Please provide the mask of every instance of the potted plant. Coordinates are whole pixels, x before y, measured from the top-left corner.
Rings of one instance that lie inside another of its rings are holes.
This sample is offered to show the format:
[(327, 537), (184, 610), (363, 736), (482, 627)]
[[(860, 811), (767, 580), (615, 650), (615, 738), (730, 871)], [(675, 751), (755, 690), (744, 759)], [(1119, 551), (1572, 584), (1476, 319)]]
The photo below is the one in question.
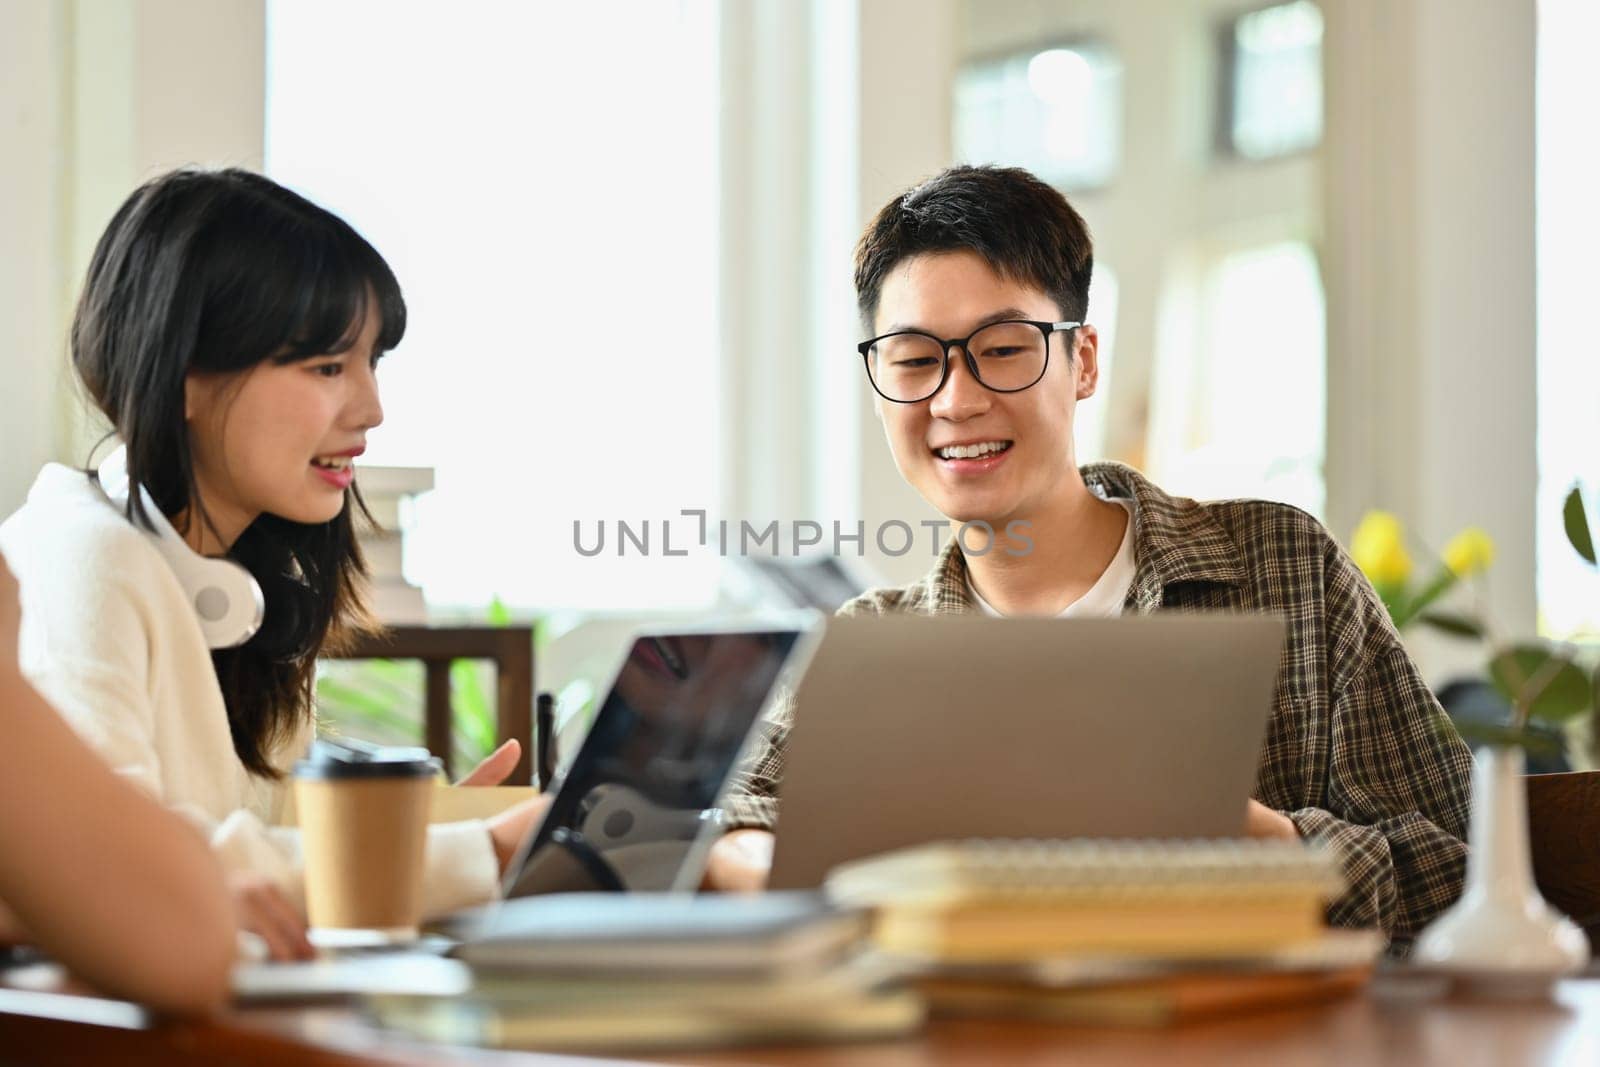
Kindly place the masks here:
[[(1534, 886), (1529, 848), (1524, 775), (1526, 754), (1561, 743), (1562, 729), (1573, 719), (1600, 705), (1600, 668), (1590, 675), (1579, 666), (1572, 647), (1544, 641), (1501, 642), (1483, 618), (1439, 611), (1435, 604), (1459, 581), (1488, 568), (1494, 546), (1481, 531), (1465, 531), (1447, 546), (1438, 573), (1413, 589), (1412, 570), (1397, 519), (1378, 513), (1367, 516), (1352, 543), (1352, 554), (1367, 573), (1399, 628), (1418, 621), (1453, 635), (1482, 641), (1488, 646), (1487, 675), (1510, 709), (1504, 722), (1461, 724), (1463, 736), (1477, 743), (1467, 878), (1462, 898), (1422, 931), (1412, 951), (1413, 962), (1449, 972), (1497, 992), (1542, 992), (1555, 977), (1580, 970), (1589, 960), (1588, 942), (1577, 925), (1548, 906)], [(1563, 511), (1565, 531), (1574, 549), (1594, 568), (1596, 555), (1582, 495), (1576, 487), (1566, 498)]]

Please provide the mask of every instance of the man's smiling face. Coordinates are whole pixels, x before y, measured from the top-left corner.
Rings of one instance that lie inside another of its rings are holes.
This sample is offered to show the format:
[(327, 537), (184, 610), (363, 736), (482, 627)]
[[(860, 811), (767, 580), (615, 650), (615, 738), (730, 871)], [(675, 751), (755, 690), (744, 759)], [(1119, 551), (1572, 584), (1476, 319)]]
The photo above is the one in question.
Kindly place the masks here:
[[(1097, 338), (1092, 326), (1051, 335), (1047, 369), (1040, 382), (1018, 393), (996, 393), (975, 380), (957, 348), (952, 350), (948, 378), (934, 397), (914, 403), (875, 402), (901, 476), (940, 512), (956, 522), (984, 520), (1000, 531), (1009, 521), (1033, 518), (1077, 479), (1072, 434), (1076, 402), (1093, 394), (1097, 376)], [(945, 338), (966, 336), (988, 321), (1005, 318), (1054, 322), (1063, 318), (1057, 303), (1035, 286), (1001, 277), (977, 252), (922, 253), (902, 261), (885, 277), (874, 321), (875, 335), (908, 328)]]

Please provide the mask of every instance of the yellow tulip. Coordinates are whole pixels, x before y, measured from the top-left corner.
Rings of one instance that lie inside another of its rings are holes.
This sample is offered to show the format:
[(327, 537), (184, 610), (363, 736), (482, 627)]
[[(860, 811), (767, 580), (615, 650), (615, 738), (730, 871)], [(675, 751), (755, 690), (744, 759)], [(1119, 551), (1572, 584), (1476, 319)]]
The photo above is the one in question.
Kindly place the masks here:
[(1401, 585), (1409, 578), (1413, 564), (1405, 549), (1403, 529), (1398, 519), (1391, 513), (1375, 510), (1369, 512), (1363, 517), (1352, 538), (1351, 555), (1358, 566), (1374, 585)]
[(1495, 545), (1491, 537), (1481, 528), (1470, 527), (1458, 533), (1444, 548), (1443, 560), (1447, 568), (1460, 579), (1486, 570), (1492, 563), (1495, 553)]

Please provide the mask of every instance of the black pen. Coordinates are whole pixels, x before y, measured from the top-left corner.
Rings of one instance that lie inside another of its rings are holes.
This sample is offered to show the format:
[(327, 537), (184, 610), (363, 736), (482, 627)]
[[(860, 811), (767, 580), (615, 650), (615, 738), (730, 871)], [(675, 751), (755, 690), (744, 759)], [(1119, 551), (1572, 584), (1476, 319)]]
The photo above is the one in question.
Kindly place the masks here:
[(548, 692), (541, 692), (536, 696), (535, 725), (536, 768), (538, 777), (538, 785), (541, 792), (548, 792), (554, 776), (555, 766), (554, 731), (555, 727), (555, 703), (553, 695)]

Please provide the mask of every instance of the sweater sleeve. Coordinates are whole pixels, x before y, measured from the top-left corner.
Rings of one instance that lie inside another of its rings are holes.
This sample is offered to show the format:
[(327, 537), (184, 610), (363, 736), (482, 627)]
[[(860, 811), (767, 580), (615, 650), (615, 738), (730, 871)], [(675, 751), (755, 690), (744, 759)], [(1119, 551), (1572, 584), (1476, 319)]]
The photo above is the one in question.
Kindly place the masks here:
[[(35, 684), (112, 768), (167, 804), (206, 834), (226, 871), (268, 876), (290, 899), (303, 909), (304, 873), (299, 831), (292, 828), (268, 826), (255, 812), (239, 808), (218, 819), (192, 804), (174, 803), (163, 786), (163, 770), (147, 725), (151, 718), (135, 695), (139, 689), (103, 665), (62, 661), (39, 673)], [(476, 820), (430, 826), (424, 870), (424, 911), (430, 916), (495, 899), (499, 890), (499, 872), (486, 822)]]
[(64, 579), (59, 587), (38, 590), (34, 582), (26, 581), (21, 647), (23, 667), (34, 687), (112, 768), (164, 801), (163, 769), (155, 747), (156, 710), (151, 699), (152, 635), (136, 592), (121, 580), (103, 574), (84, 580)]
[[(149, 576), (132, 545), (132, 561), (111, 553), (91, 554), (76, 567), (69, 567), (50, 550), (16, 553), (30, 564), (24, 577), (23, 658), (27, 675), (44, 697), (111, 768), (189, 820), (207, 836), (226, 871), (267, 875), (301, 909), (304, 898), (303, 860), (297, 829), (269, 826), (258, 814), (243, 807), (222, 814), (182, 800), (170, 785), (181, 769), (164, 766), (156, 740), (161, 730), (200, 730), (182, 719), (205, 708), (157, 708), (151, 665), (174, 652), (161, 644), (174, 638), (161, 624), (153, 597), (140, 593), (139, 575)], [(430, 826), (424, 872), (424, 909), (429, 916), (495, 899), (500, 877), (486, 823), (471, 821)], [(208, 687), (216, 687), (209, 660), (182, 666)], [(219, 745), (231, 746), (226, 729), (216, 731)], [(217, 757), (235, 759), (230, 747)]]
[[(429, 826), (426, 846), (423, 893), (423, 916), (432, 917), (494, 899), (499, 893), (499, 871), (485, 821), (473, 820)], [(268, 827), (253, 813), (243, 809), (235, 811), (209, 829), (212, 847), (227, 870), (251, 872), (270, 876), (299, 907), (304, 908), (304, 868), (300, 832), (292, 827)]]

